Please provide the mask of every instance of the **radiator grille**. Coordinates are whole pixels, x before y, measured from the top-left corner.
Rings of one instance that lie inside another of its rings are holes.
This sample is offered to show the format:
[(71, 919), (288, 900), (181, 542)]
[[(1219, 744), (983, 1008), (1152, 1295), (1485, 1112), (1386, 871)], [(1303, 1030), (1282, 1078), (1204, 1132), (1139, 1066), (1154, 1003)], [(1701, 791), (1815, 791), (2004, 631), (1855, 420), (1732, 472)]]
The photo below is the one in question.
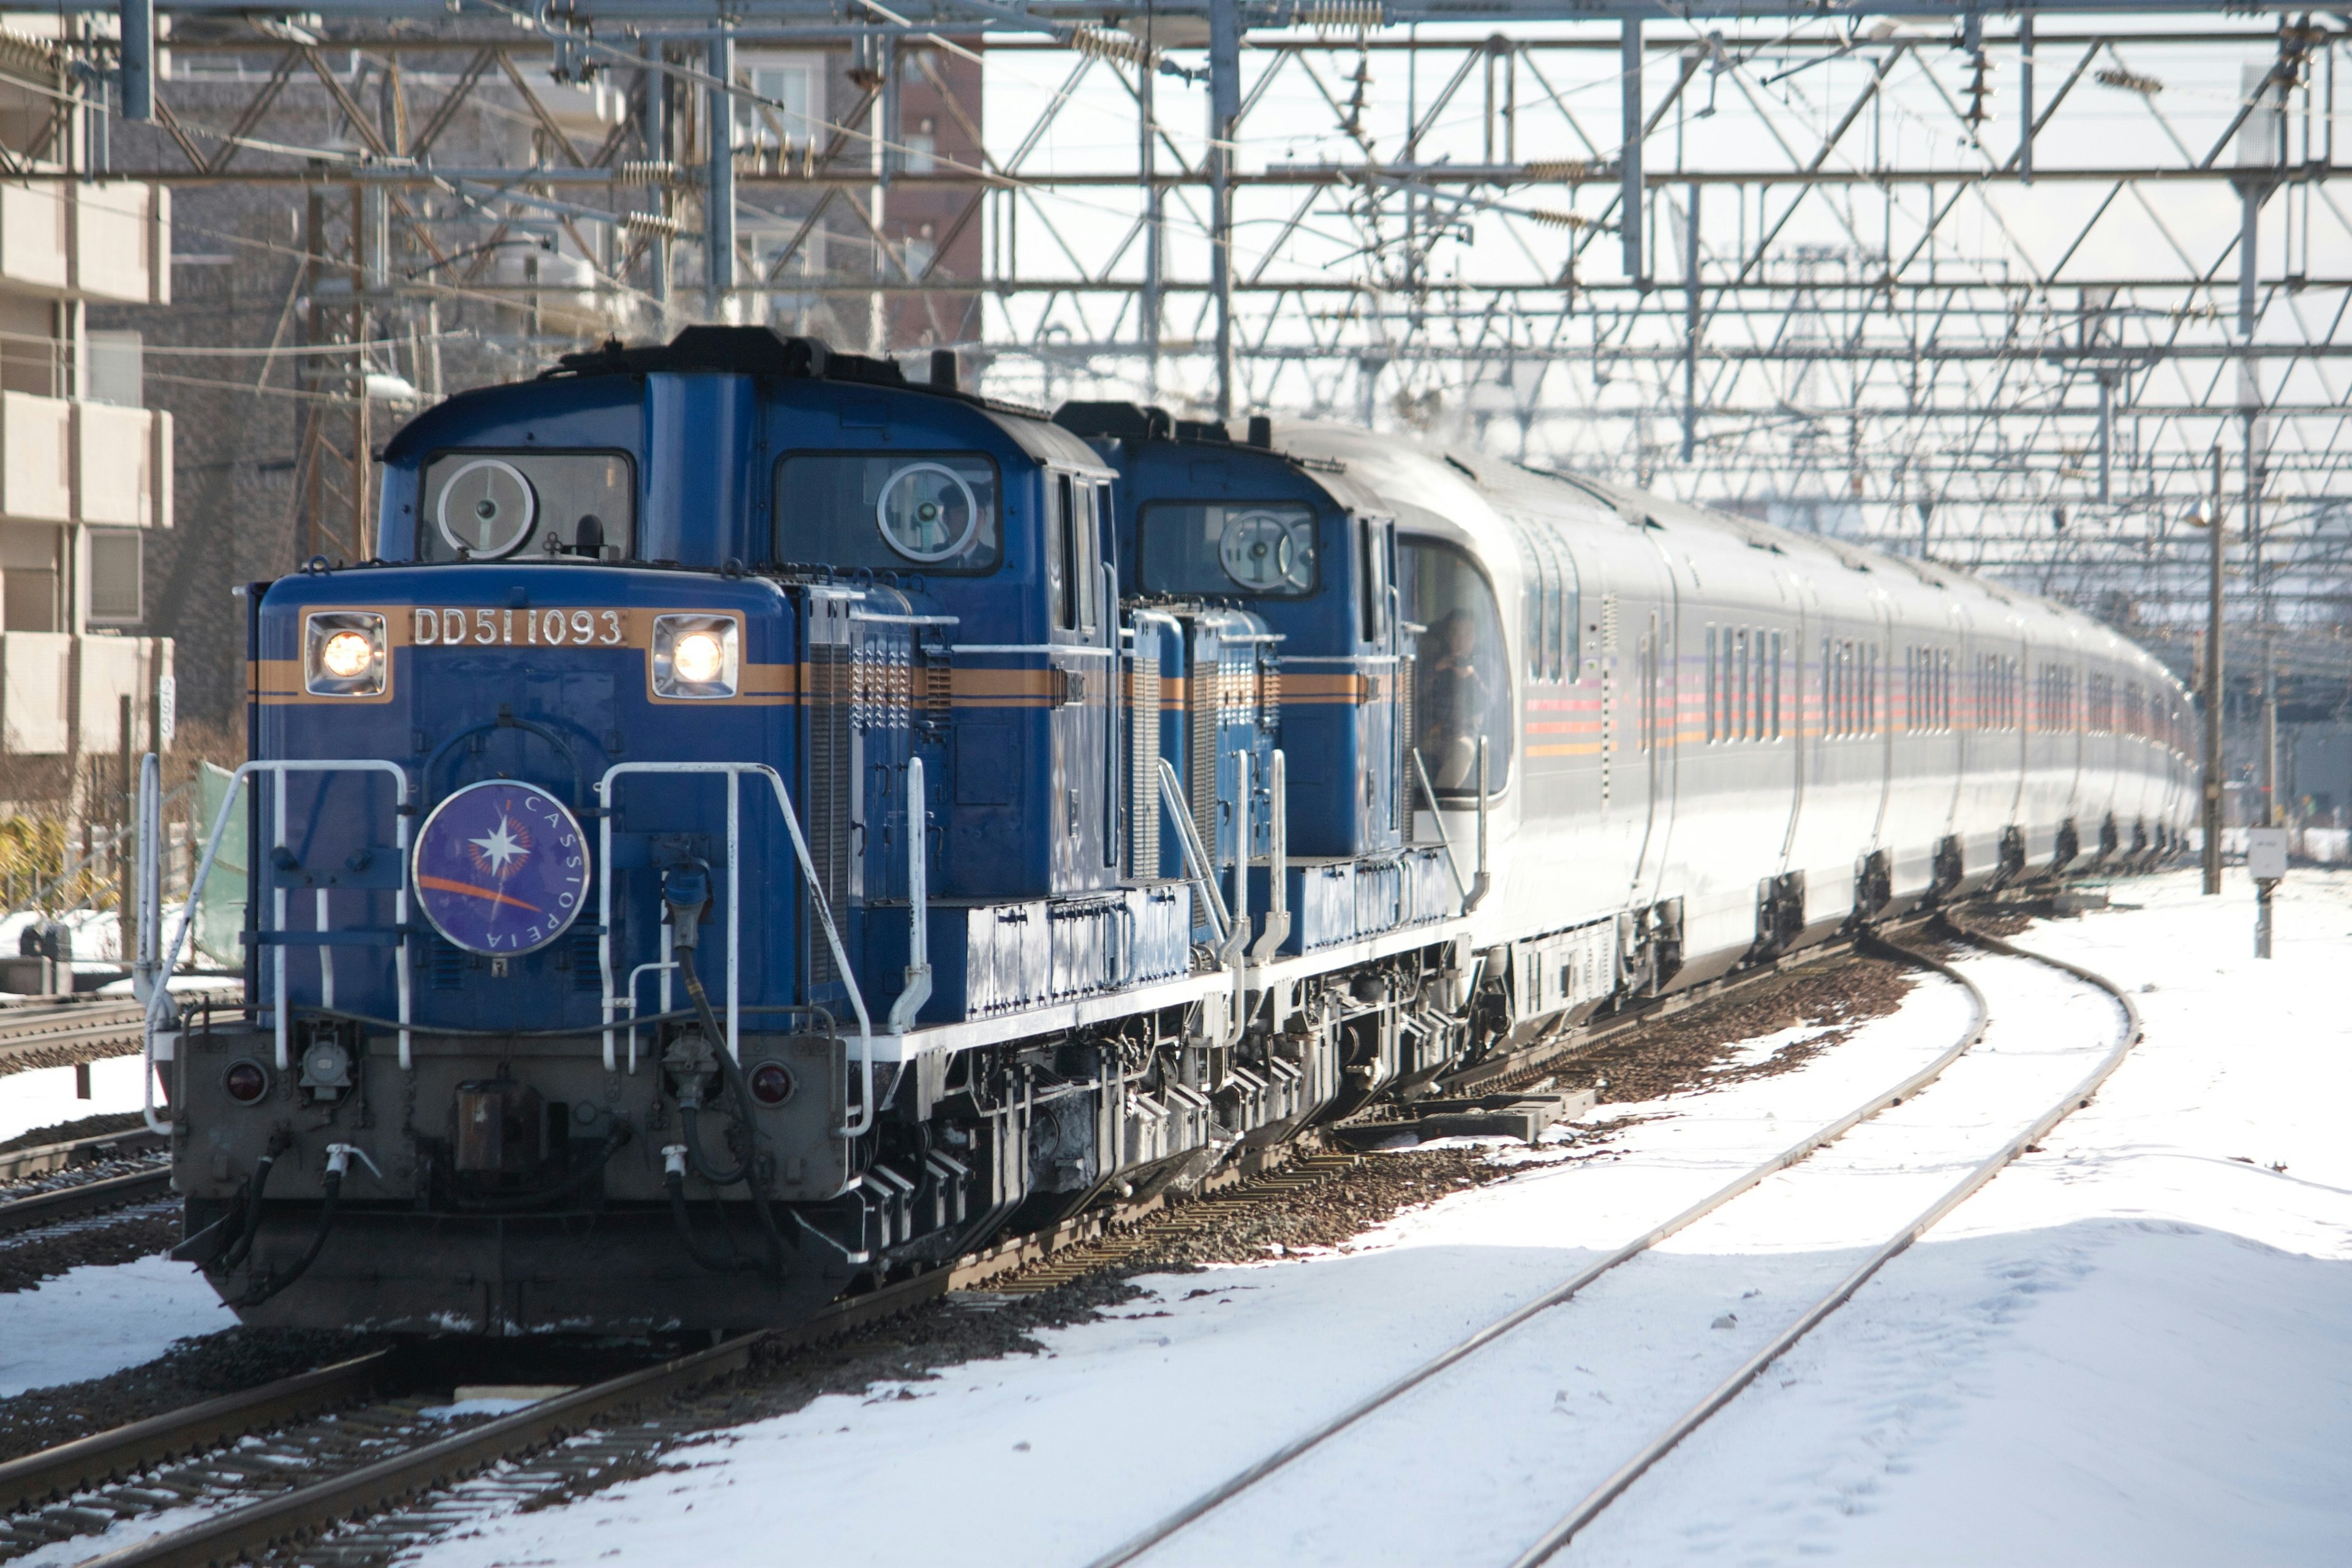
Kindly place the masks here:
[(1213, 864), (1217, 858), (1216, 808), (1217, 788), (1217, 731), (1223, 685), (1220, 665), (1214, 658), (1204, 660), (1197, 658), (1202, 640), (1196, 637), (1188, 694), (1191, 737), (1188, 787), (1190, 807), (1202, 845)]
[(1160, 680), (1156, 656), (1129, 658), (1129, 876), (1137, 879), (1154, 878), (1160, 874), (1160, 804), (1158, 798), (1157, 762), (1159, 757)]
[[(809, 645), (805, 668), (808, 686), (805, 707), (807, 774), (804, 799), (808, 847), (818, 882), (836, 916), (844, 908), (848, 884), (853, 813), (852, 728), (856, 700), (856, 673), (848, 639), (852, 628), (846, 603), (827, 597), (813, 597), (809, 603)], [(803, 943), (810, 984), (829, 984), (840, 978), (816, 910), (803, 885), (802, 895)]]

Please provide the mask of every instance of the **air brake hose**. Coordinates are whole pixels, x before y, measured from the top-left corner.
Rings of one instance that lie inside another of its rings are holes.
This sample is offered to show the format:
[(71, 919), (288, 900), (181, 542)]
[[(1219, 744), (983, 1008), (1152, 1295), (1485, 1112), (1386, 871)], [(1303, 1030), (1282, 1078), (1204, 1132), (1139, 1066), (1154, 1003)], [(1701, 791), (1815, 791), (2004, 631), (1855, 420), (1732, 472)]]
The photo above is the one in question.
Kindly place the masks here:
[[(745, 1135), (746, 1150), (743, 1164), (736, 1178), (748, 1187), (755, 1213), (769, 1244), (771, 1272), (780, 1277), (783, 1271), (783, 1255), (790, 1246), (776, 1222), (767, 1195), (755, 1170), (757, 1125), (747, 1081), (732, 1054), (732, 1043), (720, 1032), (696, 966), (694, 943), (673, 943), (684, 983), (708, 1037), (716, 1043), (715, 1056)], [(690, 1129), (689, 1112), (681, 1110), (682, 1128)]]
[(343, 1173), (331, 1169), (324, 1180), (324, 1194), (316, 1230), (306, 1251), (290, 1270), (281, 1276), (274, 1273), (257, 1282), (236, 1305), (241, 1309), (259, 1306), (295, 1283), (308, 1269), (322, 1251), (335, 1218)]
[(264, 1196), (271, 1170), (278, 1157), (292, 1146), (291, 1135), (282, 1127), (272, 1134), (262, 1157), (257, 1161), (248, 1189), (242, 1227), (208, 1268), (225, 1272), (243, 1264), (260, 1229)]
[(707, 1251), (693, 1229), (684, 1191), (687, 1149), (681, 1143), (665, 1147), (665, 1183), (676, 1228), (692, 1258), (700, 1266), (714, 1272), (728, 1273), (741, 1272), (757, 1265), (737, 1254), (721, 1257)]
[(699, 1107), (688, 1104), (681, 1098), (680, 1108), (681, 1146), (686, 1149), (688, 1160), (695, 1174), (714, 1186), (725, 1187), (747, 1181), (751, 1173), (745, 1168), (723, 1169), (716, 1166), (703, 1152), (698, 1125)]
[(247, 1200), (244, 1213), (242, 1227), (210, 1267), (223, 1272), (233, 1269), (244, 1261), (259, 1230), (264, 1195), (270, 1172), (277, 1157), (275, 1152), (267, 1152), (258, 1160), (247, 1189)]

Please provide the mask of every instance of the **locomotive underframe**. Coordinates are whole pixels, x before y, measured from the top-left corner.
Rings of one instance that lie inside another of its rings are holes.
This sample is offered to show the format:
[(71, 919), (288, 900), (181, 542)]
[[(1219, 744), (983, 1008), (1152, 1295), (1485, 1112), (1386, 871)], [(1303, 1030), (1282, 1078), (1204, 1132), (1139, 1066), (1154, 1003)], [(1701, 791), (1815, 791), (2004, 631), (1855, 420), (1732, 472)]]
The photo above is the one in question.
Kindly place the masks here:
[[(206, 1266), (226, 1298), (256, 1324), (338, 1321), (404, 1332), (660, 1332), (786, 1323), (864, 1281), (947, 1262), (1003, 1233), (1044, 1227), (1095, 1205), (1186, 1189), (1235, 1156), (1276, 1146), (1384, 1091), (1407, 1093), (1508, 1026), (1500, 966), (1481, 984), (1487, 959), (1440, 940), (1345, 968), (1267, 980), (1239, 1008), (1226, 994), (1076, 1031), (919, 1058), (878, 1074), (883, 1099), (871, 1133), (845, 1140), (835, 1123), (856, 1075), (842, 1038), (746, 1034), (743, 1064), (785, 1063), (796, 1084), (785, 1104), (758, 1108), (751, 1141), (714, 1094), (688, 1134), (682, 1100), (708, 1052), (693, 1026), (667, 1026), (630, 1070), (604, 1071), (599, 1036), (504, 1038), (415, 1033), (407, 1071), (383, 1037), (345, 1019), (298, 1021), (289, 1068), (274, 1068), (272, 1033), (240, 1022), (189, 1030), (172, 1068), (175, 1162), (186, 1206), (184, 1258)], [(667, 1154), (690, 1138), (711, 1163), (749, 1164), (788, 1242), (782, 1269), (762, 1269), (762, 1228), (746, 1186), (685, 1178), (683, 1226), (666, 1189)], [(226, 1081), (238, 1065), (263, 1068), (268, 1088), (253, 1105), (232, 1100)], [(340, 1053), (349, 1068), (330, 1083), (305, 1067)], [(240, 1258), (224, 1253), (251, 1215), (259, 1216)], [(329, 1177), (335, 1148), (349, 1150), (340, 1179)]]

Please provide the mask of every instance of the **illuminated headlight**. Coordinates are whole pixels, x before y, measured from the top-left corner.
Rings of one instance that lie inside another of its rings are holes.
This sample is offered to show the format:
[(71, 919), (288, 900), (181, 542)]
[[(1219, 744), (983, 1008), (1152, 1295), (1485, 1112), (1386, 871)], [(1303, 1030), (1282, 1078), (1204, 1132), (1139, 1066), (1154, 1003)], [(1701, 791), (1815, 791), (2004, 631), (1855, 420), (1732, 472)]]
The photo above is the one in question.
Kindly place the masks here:
[(307, 690), (313, 695), (363, 697), (381, 695), (386, 688), (386, 623), (383, 615), (365, 612), (319, 612), (308, 616), (304, 660)]
[(738, 694), (740, 657), (738, 625), (731, 616), (665, 615), (656, 617), (652, 647), (652, 680), (656, 696), (679, 699), (722, 699)]

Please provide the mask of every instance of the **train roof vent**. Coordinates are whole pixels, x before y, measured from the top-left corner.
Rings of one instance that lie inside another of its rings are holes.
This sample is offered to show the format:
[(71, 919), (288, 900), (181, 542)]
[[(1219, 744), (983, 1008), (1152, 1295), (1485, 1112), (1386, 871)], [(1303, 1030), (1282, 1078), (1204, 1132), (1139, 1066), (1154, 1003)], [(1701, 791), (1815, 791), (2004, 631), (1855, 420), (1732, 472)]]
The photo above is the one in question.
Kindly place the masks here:
[(1177, 439), (1230, 445), (1232, 441), (1231, 431), (1224, 423), (1218, 421), (1179, 420), (1174, 423)]
[(895, 386), (908, 384), (898, 366), (892, 361), (835, 352), (819, 338), (786, 336), (766, 326), (696, 325), (685, 328), (669, 343), (627, 347), (614, 337), (594, 351), (563, 355), (548, 375), (635, 374), (695, 372), (816, 378)]
[(1078, 402), (1065, 403), (1053, 416), (1053, 422), (1079, 437), (1134, 441), (1171, 438), (1175, 423), (1164, 409), (1122, 402)]

